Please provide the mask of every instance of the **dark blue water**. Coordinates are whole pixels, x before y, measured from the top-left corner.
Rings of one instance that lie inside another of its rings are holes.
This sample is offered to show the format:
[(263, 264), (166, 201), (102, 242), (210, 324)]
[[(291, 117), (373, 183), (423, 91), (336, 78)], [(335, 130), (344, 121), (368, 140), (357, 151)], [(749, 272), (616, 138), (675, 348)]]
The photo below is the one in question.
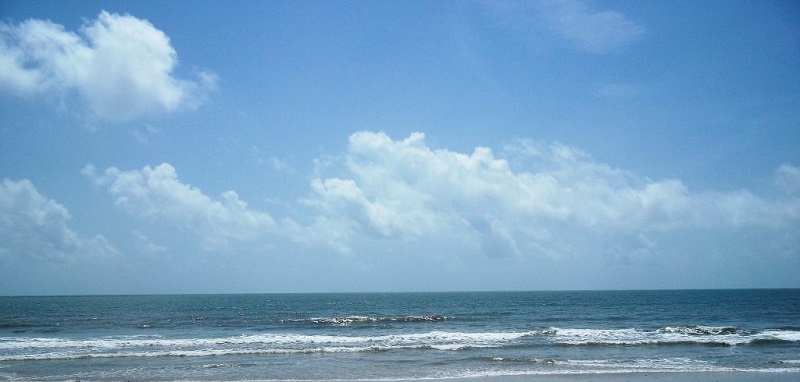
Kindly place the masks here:
[(281, 294), (45, 297), (0, 297), (0, 379), (169, 380), (392, 379), (537, 374), (645, 372), (800, 372), (800, 290), (705, 290), (701, 291), (628, 291), (366, 294)]

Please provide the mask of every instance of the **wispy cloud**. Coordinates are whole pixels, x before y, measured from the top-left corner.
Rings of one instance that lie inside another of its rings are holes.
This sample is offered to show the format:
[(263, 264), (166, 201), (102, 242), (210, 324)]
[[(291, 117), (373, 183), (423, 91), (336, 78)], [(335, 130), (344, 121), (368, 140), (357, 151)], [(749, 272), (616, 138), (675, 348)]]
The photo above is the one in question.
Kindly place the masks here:
[(157, 113), (174, 111), (180, 108), (194, 108), (203, 103), (207, 94), (216, 87), (216, 75), (201, 71), (196, 81), (179, 79), (172, 75), (178, 63), (177, 54), (166, 35), (147, 21), (132, 16), (103, 12), (96, 19), (82, 26), (79, 33), (68, 31), (63, 26), (49, 21), (30, 19), (17, 25), (0, 22), (0, 89), (23, 95), (43, 95), (64, 100), (77, 95), (88, 111), (90, 117), (107, 121), (125, 121)]
[(541, 1), (537, 3), (541, 18), (553, 32), (561, 36), (582, 49), (594, 53), (605, 53), (630, 44), (639, 40), (645, 33), (645, 27), (616, 11), (595, 11), (582, 2), (573, 0), (562, 0), (560, 1)]
[[(800, 196), (800, 168), (787, 164), (782, 164), (776, 171), (774, 181), (777, 188), (786, 195), (795, 196)], [(800, 216), (795, 216), (799, 218)]]
[(152, 242), (147, 236), (136, 230), (133, 230), (132, 234), (134, 241), (134, 245), (138, 252), (150, 255), (167, 251), (169, 247)]
[(157, 135), (162, 133), (162, 131), (149, 124), (145, 124), (139, 128), (133, 129), (131, 133), (135, 140), (141, 144), (147, 144), (150, 142), (150, 138)]
[(536, 39), (538, 33), (546, 32), (566, 41), (574, 47), (585, 52), (598, 54), (609, 53), (636, 42), (644, 36), (646, 29), (643, 25), (616, 11), (610, 10), (603, 11), (595, 10), (579, 0), (542, 0), (533, 2), (519, 1), (489, 1), (483, 2), (501, 24), (519, 33), (529, 34), (522, 39)]

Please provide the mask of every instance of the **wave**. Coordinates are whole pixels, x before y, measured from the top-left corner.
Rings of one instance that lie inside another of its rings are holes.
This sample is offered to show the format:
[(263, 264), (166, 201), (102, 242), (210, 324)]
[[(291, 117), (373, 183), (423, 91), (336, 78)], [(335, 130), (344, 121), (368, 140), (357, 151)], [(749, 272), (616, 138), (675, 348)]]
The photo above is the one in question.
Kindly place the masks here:
[(677, 327), (667, 327), (659, 330), (660, 333), (684, 334), (697, 336), (702, 335), (720, 335), (743, 334), (750, 333), (747, 331), (739, 328), (727, 326), (720, 327), (698, 326), (679, 326)]
[(557, 359), (549, 358), (545, 359), (533, 358), (512, 358), (492, 357), (491, 362), (507, 362), (521, 364), (530, 364), (541, 365), (564, 368), (566, 366), (571, 369), (580, 368), (590, 368), (594, 370), (607, 369), (619, 369), (623, 367), (627, 370), (634, 370), (639, 369), (652, 371), (656, 369), (665, 371), (670, 370), (686, 370), (690, 365), (693, 369), (704, 368), (709, 370), (720, 368), (707, 361), (684, 357), (677, 357), (654, 359), (643, 358), (629, 359)]
[(407, 315), (403, 316), (353, 316), (331, 317), (284, 319), (279, 321), (282, 323), (301, 323), (324, 324), (340, 326), (345, 326), (353, 324), (370, 323), (398, 323), (436, 322), (454, 319), (454, 317), (441, 315)]
[(482, 373), (468, 376), (536, 375), (628, 373), (654, 373), (717, 372), (785, 373), (800, 373), (800, 368), (788, 366), (777, 367), (766, 367), (760, 366), (748, 367), (729, 365), (722, 365), (706, 360), (684, 357), (645, 358), (593, 359), (513, 358), (493, 357), (489, 361), (496, 364), (510, 364), (508, 368), (504, 368), (499, 372)]
[(439, 331), (363, 336), (283, 333), (266, 333), (204, 338), (166, 338), (156, 335), (116, 336), (82, 339), (58, 338), (0, 337), (0, 361), (19, 360), (127, 357), (179, 356), (191, 357), (206, 356), (257, 354), (280, 354), (342, 352), (377, 352), (408, 349), (447, 351), (460, 351), (479, 348), (497, 348), (563, 346), (707, 345), (737, 346), (789, 342), (800, 342), (800, 331), (768, 330), (756, 332), (730, 327), (708, 327), (687, 326), (683, 327), (668, 327), (656, 330), (620, 329), (551, 328), (539, 330), (512, 332), (459, 332)]
[(567, 329), (553, 328), (553, 334), (557, 339), (558, 343), (566, 345), (659, 345), (682, 344), (702, 344), (707, 345), (730, 346), (753, 344), (763, 344), (785, 342), (800, 342), (800, 331), (772, 330), (767, 330), (756, 332), (734, 327), (688, 326), (679, 326), (677, 327), (667, 327), (655, 330), (629, 329)]
[(147, 336), (106, 337), (81, 340), (60, 338), (26, 338), (20, 337), (0, 338), (0, 360), (51, 359), (99, 357), (180, 356), (205, 356), (229, 354), (272, 354), (381, 351), (403, 349), (431, 349), (449, 351), (461, 350), (466, 348), (501, 347), (535, 332), (498, 332), (478, 333), (433, 331), (425, 333), (411, 333), (376, 336), (356, 336), (277, 334), (253, 334), (227, 337), (178, 339)]

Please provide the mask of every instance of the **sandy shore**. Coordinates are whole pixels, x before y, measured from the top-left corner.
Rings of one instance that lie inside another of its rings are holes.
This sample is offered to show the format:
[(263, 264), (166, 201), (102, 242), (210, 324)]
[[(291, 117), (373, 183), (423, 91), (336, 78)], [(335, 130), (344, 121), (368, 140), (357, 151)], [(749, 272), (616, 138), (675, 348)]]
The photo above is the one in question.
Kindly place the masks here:
[[(607, 382), (671, 381), (706, 382), (791, 382), (800, 381), (800, 372), (706, 372), (690, 373), (679, 372), (671, 373), (655, 372), (653, 373), (619, 373), (597, 374), (576, 374), (501, 376), (443, 379), (401, 380), (396, 382), (415, 382), (432, 381), (455, 382), (484, 382), (488, 381), (511, 382), (522, 382), (526, 381), (537, 382), (584, 382), (588, 381)], [(359, 380), (359, 382), (386, 382), (386, 380), (379, 380), (371, 381)]]
[(592, 374), (552, 375), (533, 375), (462, 378), (446, 381), (459, 382), (481, 382), (485, 381), (518, 382), (528, 381), (537, 382), (573, 382), (584, 381), (615, 382), (662, 381), (716, 382), (768, 382), (793, 382), (800, 381), (800, 373), (784, 372), (769, 373), (757, 372), (702, 372), (700, 373), (626, 373)]

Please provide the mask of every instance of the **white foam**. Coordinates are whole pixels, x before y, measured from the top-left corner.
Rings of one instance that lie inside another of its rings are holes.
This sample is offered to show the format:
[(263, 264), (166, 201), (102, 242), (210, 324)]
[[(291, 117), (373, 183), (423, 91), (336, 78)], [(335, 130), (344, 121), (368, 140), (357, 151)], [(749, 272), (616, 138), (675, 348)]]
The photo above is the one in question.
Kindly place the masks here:
[(447, 320), (454, 318), (449, 316), (435, 315), (416, 315), (394, 316), (372, 316), (350, 315), (352, 316), (330, 317), (317, 317), (305, 319), (286, 319), (281, 322), (291, 322), (301, 323), (308, 322), (316, 324), (327, 324), (337, 326), (348, 326), (352, 324), (364, 323), (407, 322), (434, 322)]
[(432, 331), (425, 333), (413, 333), (377, 336), (354, 336), (308, 335), (281, 333), (257, 334), (211, 338), (194, 338), (182, 339), (151, 337), (109, 337), (80, 340), (60, 338), (28, 338), (22, 337), (0, 338), (0, 360), (45, 359), (61, 359), (95, 357), (203, 356), (231, 354), (292, 353), (323, 352), (351, 352), (374, 351), (407, 348), (427, 348), (450, 351), (473, 347), (499, 347), (536, 332), (502, 332), (498, 333), (482, 332), (477, 333)]
[(800, 331), (770, 330), (754, 333), (727, 328), (703, 327), (677, 327), (657, 330), (644, 330), (631, 328), (619, 329), (554, 328), (542, 331), (506, 332), (462, 332), (434, 331), (418, 333), (403, 333), (374, 336), (310, 335), (287, 333), (264, 333), (208, 338), (165, 338), (158, 336), (116, 336), (85, 339), (10, 337), (0, 338), (0, 360), (45, 359), (66, 359), (100, 357), (202, 356), (233, 354), (245, 354), (383, 351), (397, 349), (431, 349), (443, 351), (457, 351), (470, 348), (493, 348), (519, 344), (525, 341), (579, 346), (588, 344), (611, 345), (667, 344), (680, 343), (706, 343), (732, 345), (748, 344), (757, 341), (800, 341)]
[(800, 331), (778, 330), (767, 330), (762, 333), (765, 339), (774, 339), (784, 341), (789, 341), (800, 342)]
[(645, 333), (635, 329), (574, 329), (552, 328), (555, 338), (555, 342), (573, 345), (596, 344), (623, 344), (646, 343), (654, 339), (647, 339)]
[[(685, 358), (665, 358), (663, 359), (643, 359), (627, 360), (605, 359), (573, 359), (551, 360), (530, 360), (546, 366), (547, 367), (528, 367), (516, 368), (512, 367), (500, 369), (494, 368), (471, 370), (454, 370), (448, 374), (437, 377), (450, 378), (499, 377), (512, 375), (519, 376), (594, 374), (623, 373), (644, 373), (715, 372), (745, 371), (750, 372), (771, 372), (773, 369), (737, 369), (714, 365), (708, 362)], [(504, 362), (503, 358), (495, 357), (492, 362)]]
[(720, 344), (733, 346), (751, 343), (762, 340), (800, 341), (800, 331), (769, 330), (758, 333), (753, 333), (728, 327), (710, 327), (669, 327), (657, 330), (644, 330), (631, 328), (623, 329), (592, 329), (552, 328), (553, 342), (571, 345), (603, 344), (614, 345), (671, 344), (678, 343)]

